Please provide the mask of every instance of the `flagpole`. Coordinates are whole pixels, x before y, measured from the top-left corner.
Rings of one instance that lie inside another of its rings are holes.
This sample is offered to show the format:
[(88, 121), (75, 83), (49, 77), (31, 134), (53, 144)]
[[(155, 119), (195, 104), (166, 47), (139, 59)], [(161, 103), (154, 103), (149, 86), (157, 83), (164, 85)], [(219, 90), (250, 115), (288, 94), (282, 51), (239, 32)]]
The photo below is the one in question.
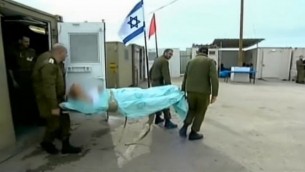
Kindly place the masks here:
[(149, 68), (148, 55), (147, 44), (146, 29), (145, 15), (144, 12), (144, 0), (141, 0), (143, 5), (143, 18), (144, 22), (143, 20), (144, 28), (144, 42), (145, 46), (144, 44), (145, 53), (146, 69), (147, 76), (147, 80), (148, 88), (150, 87), (150, 83)]
[(156, 58), (158, 58), (159, 57), (158, 52), (158, 48), (157, 35), (157, 31), (156, 26), (157, 28), (156, 23), (155, 13), (153, 13), (154, 19), (155, 24), (154, 22), (155, 26), (155, 42), (156, 54)]
[[(146, 33), (146, 29), (144, 28), (144, 43), (145, 43), (144, 47), (145, 51), (145, 55), (146, 67), (147, 79), (148, 89), (150, 87), (150, 83), (149, 70), (148, 56), (147, 43)], [(145, 20), (144, 22), (144, 26), (145, 26)]]

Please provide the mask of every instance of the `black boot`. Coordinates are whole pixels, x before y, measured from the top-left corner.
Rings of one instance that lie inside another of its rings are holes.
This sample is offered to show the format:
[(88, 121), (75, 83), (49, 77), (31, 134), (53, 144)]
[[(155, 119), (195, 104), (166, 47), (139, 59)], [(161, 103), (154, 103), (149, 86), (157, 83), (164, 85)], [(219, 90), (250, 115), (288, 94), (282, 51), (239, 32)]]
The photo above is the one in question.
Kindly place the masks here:
[(77, 154), (81, 152), (81, 148), (79, 147), (75, 147), (71, 145), (70, 146), (69, 139), (65, 139), (62, 143), (62, 154)]
[(170, 120), (166, 120), (165, 123), (164, 127), (167, 129), (174, 129), (178, 127), (177, 124), (172, 123)]
[(156, 115), (155, 120), (155, 124), (158, 124), (164, 122), (164, 119), (161, 118), (160, 115)]
[(204, 136), (202, 134), (198, 134), (197, 132), (192, 131), (189, 136), (189, 140), (198, 140), (203, 139)]
[(54, 155), (59, 153), (58, 149), (54, 146), (55, 145), (49, 142), (43, 142), (40, 144), (43, 149), (48, 153)]
[(187, 130), (188, 126), (187, 125), (183, 125), (183, 126), (179, 131), (179, 135), (182, 137), (187, 137)]

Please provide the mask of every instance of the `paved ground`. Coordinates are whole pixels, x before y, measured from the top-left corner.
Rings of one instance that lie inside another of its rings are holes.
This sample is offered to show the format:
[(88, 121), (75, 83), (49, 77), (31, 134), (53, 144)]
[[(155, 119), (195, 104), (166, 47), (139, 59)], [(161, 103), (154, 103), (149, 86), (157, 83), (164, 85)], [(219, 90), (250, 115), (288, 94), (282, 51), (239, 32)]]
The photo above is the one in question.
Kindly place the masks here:
[[(304, 105), (305, 99), (305, 85), (298, 85), (293, 83), (270, 81), (258, 81), (256, 85), (229, 83), (221, 83), (218, 101), (209, 108), (202, 130), (206, 137), (203, 141), (191, 142), (179, 138), (177, 130), (167, 131), (160, 126), (154, 126), (146, 138), (136, 145), (124, 145), (131, 142), (140, 134), (144, 121), (129, 121), (126, 129), (122, 135), (123, 119), (117, 116), (112, 116), (107, 124), (102, 117), (85, 117), (78, 115), (73, 116), (73, 134), (72, 143), (79, 145), (84, 145), (85, 150), (81, 155), (67, 156), (48, 156), (35, 145), (14, 157), (0, 166), (0, 171), (17, 172), (51, 171), (60, 172), (83, 172), (87, 171), (94, 172), (145, 172), (184, 172), (188, 171), (195, 172), (219, 172), (223, 171), (228, 172), (305, 172), (305, 166), (305, 109)], [(175, 120), (181, 126), (180, 119)]]

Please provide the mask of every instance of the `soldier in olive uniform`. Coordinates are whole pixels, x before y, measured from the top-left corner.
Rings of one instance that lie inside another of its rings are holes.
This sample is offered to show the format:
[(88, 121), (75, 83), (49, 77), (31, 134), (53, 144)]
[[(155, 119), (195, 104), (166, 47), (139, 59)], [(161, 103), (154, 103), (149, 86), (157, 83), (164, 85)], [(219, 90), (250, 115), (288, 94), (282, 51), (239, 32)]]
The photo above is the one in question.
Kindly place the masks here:
[[(213, 60), (207, 57), (208, 52), (208, 48), (203, 47), (198, 50), (196, 57), (188, 62), (182, 85), (182, 91), (186, 91), (187, 95), (187, 99), (189, 106), (189, 111), (182, 127), (179, 132), (180, 136), (185, 137), (187, 136), (187, 130), (188, 126), (192, 124), (191, 132), (189, 136), (189, 140), (195, 140), (202, 139), (203, 135), (198, 133), (200, 130), (201, 125), (204, 119), (207, 108), (210, 103), (214, 103), (218, 94), (219, 83), (217, 75), (216, 66)], [(210, 99), (211, 93), (212, 95)]]
[(8, 65), (8, 70), (10, 78), (10, 83), (12, 83), (14, 89), (13, 93), (17, 95), (11, 97), (15, 98), (13, 101), (13, 109), (17, 110), (14, 115), (19, 115), (16, 117), (22, 121), (19, 121), (25, 123), (27, 119), (31, 119), (27, 122), (32, 122), (31, 116), (37, 115), (35, 100), (35, 96), (34, 96), (31, 78), (32, 72), (36, 59), (36, 53), (34, 49), (30, 48), (30, 38), (26, 36), (22, 36), (18, 41), (18, 47), (13, 47), (15, 48), (9, 50), (7, 55)]
[(296, 64), (297, 70), (297, 74), (296, 83), (304, 83), (304, 76), (305, 78), (304, 73), (304, 66), (303, 61), (303, 57), (302, 54), (299, 58), (299, 60), (297, 60)]
[[(173, 50), (171, 49), (166, 49), (161, 57), (160, 57), (155, 60), (153, 65), (150, 70), (150, 78), (152, 82), (152, 86), (154, 87), (155, 86), (170, 85), (171, 83), (171, 79), (169, 69), (169, 64), (168, 59), (169, 61), (173, 54)], [(165, 128), (170, 129), (177, 128), (177, 125), (171, 122), (171, 120), (170, 109), (168, 108), (162, 111), (164, 115), (165, 121)], [(161, 116), (161, 112), (157, 112), (156, 115), (155, 123), (157, 124), (163, 122), (164, 120), (159, 116)]]
[(45, 133), (43, 141), (41, 144), (42, 148), (46, 150), (49, 154), (56, 154), (59, 152), (52, 143), (56, 137), (62, 141), (62, 153), (79, 153), (81, 150), (81, 148), (71, 146), (69, 142), (70, 130), (70, 118), (68, 113), (64, 113), (60, 110), (59, 105), (61, 102), (65, 101), (65, 72), (63, 62), (67, 55), (67, 50), (63, 45), (59, 44), (55, 44), (50, 52), (46, 52), (39, 56), (34, 68), (33, 75), (33, 83), (40, 115), (45, 119), (47, 124)]

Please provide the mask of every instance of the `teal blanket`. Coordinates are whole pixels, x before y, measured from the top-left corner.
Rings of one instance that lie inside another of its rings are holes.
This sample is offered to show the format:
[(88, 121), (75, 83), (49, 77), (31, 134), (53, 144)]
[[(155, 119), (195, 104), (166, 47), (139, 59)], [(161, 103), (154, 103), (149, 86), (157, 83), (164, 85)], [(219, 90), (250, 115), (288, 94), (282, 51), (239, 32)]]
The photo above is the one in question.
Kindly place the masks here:
[(60, 104), (61, 108), (68, 110), (80, 112), (84, 114), (101, 114), (107, 111), (108, 107), (108, 102), (110, 95), (110, 90), (112, 91), (115, 98), (118, 103), (119, 109), (118, 108), (119, 113), (120, 113), (128, 118), (136, 119), (149, 116), (149, 115), (166, 108), (172, 107), (182, 120), (184, 120), (186, 116), (188, 109), (188, 105), (183, 92), (176, 86), (172, 85), (165, 86), (153, 87), (147, 89), (137, 88), (127, 88), (111, 89), (107, 89), (100, 93), (96, 90), (89, 92), (93, 100), (93, 103), (88, 103), (79, 101), (71, 100)]

